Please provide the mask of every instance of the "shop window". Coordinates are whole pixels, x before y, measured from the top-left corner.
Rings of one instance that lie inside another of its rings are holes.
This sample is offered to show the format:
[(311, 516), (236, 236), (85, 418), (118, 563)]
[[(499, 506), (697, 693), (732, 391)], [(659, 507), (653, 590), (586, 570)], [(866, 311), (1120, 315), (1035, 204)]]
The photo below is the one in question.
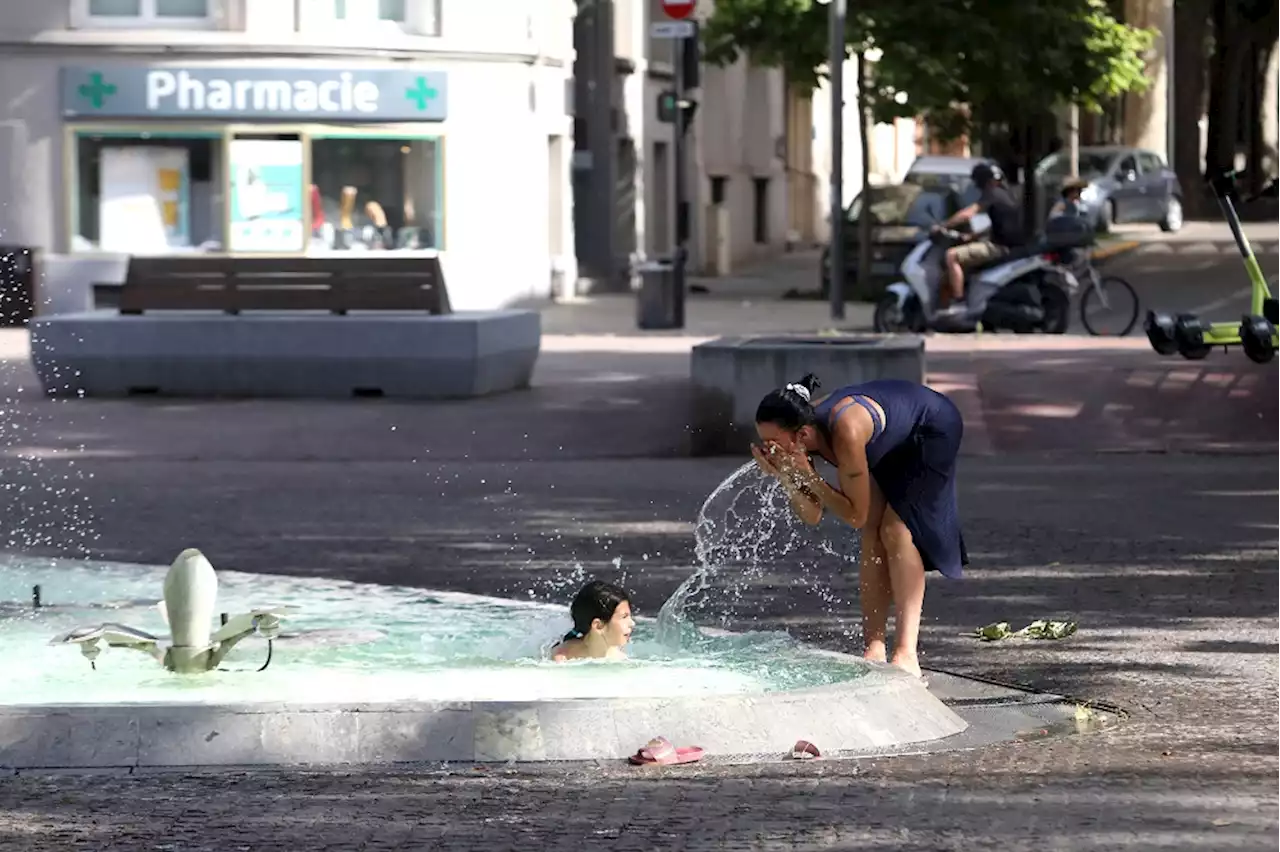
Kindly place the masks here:
[(196, 28), (213, 26), (217, 5), (225, 0), (72, 0), (72, 25), (83, 28), (102, 27), (151, 28)]
[(439, 35), (440, 0), (309, 0), (304, 20), (309, 24), (319, 28), (339, 27), (348, 32), (377, 30), (391, 28), (418, 35)]
[(443, 248), (442, 154), (439, 139), (343, 138), (315, 138), (311, 144), (312, 184), (310, 196), (312, 223), (310, 251), (314, 253), (349, 250), (422, 250)]
[(159, 254), (222, 250), (224, 211), (222, 204), (223, 169), (221, 135), (180, 137), (148, 135), (78, 134), (76, 145), (76, 173), (74, 182), (72, 252), (99, 251), (135, 254)]
[(229, 252), (297, 253), (307, 249), (306, 219), (309, 194), (304, 185), (304, 141), (295, 133), (270, 134), (255, 133), (232, 138), (229, 147), (229, 174), (228, 191), (229, 229), (226, 244)]

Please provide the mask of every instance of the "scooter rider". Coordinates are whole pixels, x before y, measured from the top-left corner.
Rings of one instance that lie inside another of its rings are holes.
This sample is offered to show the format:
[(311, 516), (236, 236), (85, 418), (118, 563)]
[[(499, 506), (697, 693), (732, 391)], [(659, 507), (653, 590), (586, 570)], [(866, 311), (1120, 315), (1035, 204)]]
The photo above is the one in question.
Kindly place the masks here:
[(994, 260), (1021, 246), (1024, 241), (1020, 207), (1003, 183), (1003, 174), (996, 164), (980, 163), (971, 171), (971, 180), (981, 193), (977, 202), (960, 210), (935, 228), (942, 230), (954, 228), (982, 212), (990, 218), (991, 226), (989, 233), (947, 250), (945, 257), (948, 286), (939, 294), (941, 303), (949, 295), (952, 304), (947, 313), (963, 311), (965, 269)]

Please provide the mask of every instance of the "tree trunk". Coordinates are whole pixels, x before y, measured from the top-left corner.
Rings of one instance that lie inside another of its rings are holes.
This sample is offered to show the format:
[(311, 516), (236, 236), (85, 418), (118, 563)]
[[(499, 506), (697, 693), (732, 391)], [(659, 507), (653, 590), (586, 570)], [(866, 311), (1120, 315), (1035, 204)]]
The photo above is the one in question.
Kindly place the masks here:
[(1278, 60), (1280, 53), (1277, 49), (1277, 44), (1273, 41), (1262, 71), (1262, 90), (1258, 125), (1261, 136), (1262, 152), (1261, 168), (1269, 175), (1275, 176), (1280, 169), (1280, 101), (1280, 67)]
[(1021, 182), (1024, 238), (1028, 240), (1040, 230), (1041, 220), (1040, 188), (1035, 178), (1034, 169), (1039, 159), (1039, 152), (1041, 145), (1041, 137), (1040, 128), (1028, 120), (1021, 130)]
[(1258, 21), (1252, 22), (1249, 28), (1251, 39), (1245, 82), (1248, 98), (1246, 105), (1248, 112), (1248, 134), (1246, 138), (1248, 162), (1248, 192), (1253, 193), (1259, 192), (1269, 176), (1274, 152), (1268, 150), (1265, 121), (1272, 114), (1265, 102), (1268, 96), (1274, 96), (1275, 91), (1268, 83), (1267, 75), (1271, 65), (1271, 59), (1277, 43), (1278, 6), (1272, 5), (1267, 15)]
[(872, 197), (870, 182), (870, 159), (871, 155), (868, 122), (868, 106), (866, 96), (868, 89), (868, 64), (863, 53), (858, 52), (856, 62), (857, 83), (858, 87), (856, 102), (858, 117), (858, 128), (861, 153), (861, 179), (864, 201), (858, 221), (859, 225), (858, 242), (859, 247), (857, 277), (861, 298), (874, 298), (869, 284), (872, 280), (873, 244), (872, 218), (870, 214), (870, 204)]
[(1246, 28), (1241, 26), (1238, 4), (1238, 0), (1215, 0), (1213, 17), (1214, 51), (1210, 65), (1208, 141), (1206, 147), (1206, 172), (1210, 174), (1234, 168), (1236, 149), (1240, 123), (1239, 92), (1244, 79), (1243, 73), (1250, 50), (1250, 39)]
[(1174, 0), (1174, 136), (1170, 143), (1170, 161), (1184, 192), (1183, 202), (1188, 218), (1205, 215), (1208, 200), (1202, 191), (1203, 169), (1200, 122), (1205, 114), (1206, 65), (1207, 59), (1205, 32), (1209, 24), (1211, 8), (1210, 0)]

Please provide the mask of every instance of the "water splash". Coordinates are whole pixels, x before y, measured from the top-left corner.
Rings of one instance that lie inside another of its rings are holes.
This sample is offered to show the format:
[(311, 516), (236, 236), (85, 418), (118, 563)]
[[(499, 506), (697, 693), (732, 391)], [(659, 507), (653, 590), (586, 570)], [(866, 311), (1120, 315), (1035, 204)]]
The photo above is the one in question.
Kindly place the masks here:
[(27, 552), (54, 551), (69, 555), (88, 556), (96, 538), (94, 516), (82, 488), (86, 479), (92, 477), (74, 459), (85, 447), (73, 438), (48, 440), (58, 429), (51, 424), (63, 400), (44, 399), (29, 365), (24, 325), (29, 305), (21, 304), (15, 295), (26, 290), (29, 250), (0, 248), (0, 335), (0, 550)]
[[(695, 530), (697, 568), (664, 603), (658, 615), (658, 637), (665, 644), (683, 646), (695, 641), (698, 634), (693, 622), (711, 620), (726, 629), (737, 619), (750, 618), (753, 605), (764, 604), (770, 609), (803, 607), (802, 617), (828, 617), (842, 623), (841, 632), (852, 639), (858, 632), (853, 608), (835, 588), (842, 574), (856, 568), (860, 550), (860, 532), (828, 517), (817, 527), (809, 527), (793, 515), (784, 489), (775, 480), (762, 474), (754, 462), (747, 462), (731, 474), (711, 494), (700, 509)], [(793, 593), (781, 602), (782, 592), (798, 586), (805, 590), (799, 602)]]

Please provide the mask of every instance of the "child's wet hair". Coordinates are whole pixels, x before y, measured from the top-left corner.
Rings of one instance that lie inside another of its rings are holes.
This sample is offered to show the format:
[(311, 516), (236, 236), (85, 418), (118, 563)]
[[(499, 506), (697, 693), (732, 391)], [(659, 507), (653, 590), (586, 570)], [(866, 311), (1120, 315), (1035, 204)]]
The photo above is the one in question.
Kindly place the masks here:
[(582, 587), (571, 603), (570, 612), (574, 627), (564, 637), (563, 641), (584, 638), (590, 630), (595, 619), (608, 623), (612, 618), (619, 605), (630, 600), (630, 596), (623, 588), (601, 581), (591, 581)]

